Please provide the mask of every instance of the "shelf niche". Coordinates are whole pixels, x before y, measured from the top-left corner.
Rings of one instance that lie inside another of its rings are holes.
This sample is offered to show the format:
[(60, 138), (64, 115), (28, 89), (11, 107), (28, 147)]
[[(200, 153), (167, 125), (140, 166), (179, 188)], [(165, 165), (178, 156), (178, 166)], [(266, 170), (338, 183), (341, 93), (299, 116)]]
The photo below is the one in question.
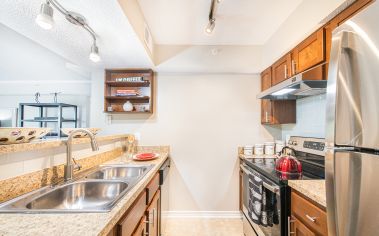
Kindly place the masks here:
[[(154, 80), (154, 74), (153, 70), (149, 69), (105, 69), (104, 98), (104, 112), (111, 114), (153, 114), (153, 102)], [(135, 90), (139, 92), (139, 95), (133, 95), (121, 96), (117, 94), (117, 90)], [(133, 111), (124, 111), (123, 108), (124, 102), (130, 101), (133, 105)], [(134, 77), (142, 77), (144, 81), (126, 81), (127, 79)], [(124, 81), (121, 80), (125, 77)], [(141, 108), (144, 107), (144, 110)]]

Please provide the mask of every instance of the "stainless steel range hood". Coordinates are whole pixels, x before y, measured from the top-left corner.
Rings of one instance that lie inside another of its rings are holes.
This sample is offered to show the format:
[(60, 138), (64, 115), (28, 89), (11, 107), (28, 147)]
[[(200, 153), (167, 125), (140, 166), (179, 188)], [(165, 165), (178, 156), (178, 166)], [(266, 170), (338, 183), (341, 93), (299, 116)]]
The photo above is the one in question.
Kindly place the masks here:
[(258, 94), (257, 97), (259, 99), (282, 100), (293, 100), (302, 98), (321, 94), (326, 93), (327, 82), (324, 71), (325, 62), (314, 67), (296, 75)]

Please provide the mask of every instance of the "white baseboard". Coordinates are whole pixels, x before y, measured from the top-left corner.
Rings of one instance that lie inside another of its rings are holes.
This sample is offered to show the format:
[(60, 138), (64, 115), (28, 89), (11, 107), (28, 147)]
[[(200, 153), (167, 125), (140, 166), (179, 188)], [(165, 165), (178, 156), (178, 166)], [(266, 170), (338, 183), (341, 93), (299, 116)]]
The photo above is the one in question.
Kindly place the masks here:
[(162, 213), (162, 217), (169, 218), (209, 218), (207, 219), (215, 218), (219, 218), (238, 219), (242, 218), (242, 214), (238, 211), (163, 211)]

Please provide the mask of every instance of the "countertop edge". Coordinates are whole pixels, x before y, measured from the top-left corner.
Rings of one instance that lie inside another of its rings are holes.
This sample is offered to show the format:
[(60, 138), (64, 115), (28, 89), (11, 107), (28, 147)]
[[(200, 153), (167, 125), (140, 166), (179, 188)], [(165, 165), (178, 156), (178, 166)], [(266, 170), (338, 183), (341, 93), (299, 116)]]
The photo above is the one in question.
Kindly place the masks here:
[[(27, 151), (32, 151), (51, 148), (55, 148), (66, 145), (65, 144), (67, 139), (62, 138), (62, 139), (45, 140), (41, 140), (35, 141), (28, 143), (13, 144), (5, 145), (0, 145), (0, 155)], [(129, 137), (129, 134), (121, 134), (119, 135), (114, 135), (96, 136), (97, 141), (100, 142), (115, 140), (127, 138)], [(88, 138), (75, 138), (77, 139), (73, 139), (73, 144), (79, 144), (90, 143), (90, 139)]]
[(326, 209), (326, 195), (325, 184), (325, 180), (288, 180), (288, 185), (293, 189), (300, 193), (311, 200), (318, 204), (325, 209)]

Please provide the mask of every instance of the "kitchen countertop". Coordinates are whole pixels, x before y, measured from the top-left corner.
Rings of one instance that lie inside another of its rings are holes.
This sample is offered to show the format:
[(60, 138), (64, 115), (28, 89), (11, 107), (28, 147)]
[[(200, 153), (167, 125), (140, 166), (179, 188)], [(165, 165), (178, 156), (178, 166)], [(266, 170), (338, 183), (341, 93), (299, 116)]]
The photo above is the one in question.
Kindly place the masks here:
[(294, 189), (320, 205), (326, 208), (326, 197), (325, 180), (290, 180), (289, 179), (288, 184), (292, 189)]
[[(7, 145), (0, 145), (0, 155), (3, 154), (18, 152), (28, 151), (32, 151), (49, 148), (53, 148), (57, 147), (64, 146), (67, 139), (68, 138), (59, 138), (55, 139), (42, 139), (30, 142), (30, 143), (11, 144)], [(119, 139), (124, 139), (129, 137), (128, 133), (121, 135), (112, 135), (100, 136), (96, 136), (96, 139), (98, 142), (111, 141)], [(75, 144), (90, 143), (90, 139), (88, 138), (78, 138), (73, 140), (74, 145)]]
[[(68, 235), (73, 236), (78, 235), (82, 236), (91, 235), (107, 235), (113, 228), (138, 196), (145, 188), (164, 162), (168, 157), (169, 153), (161, 149), (159, 158), (155, 160), (144, 162), (126, 161), (127, 163), (138, 164), (155, 164), (155, 166), (115, 205), (111, 211), (104, 213), (71, 213), (49, 214), (0, 214), (0, 235), (25, 235), (52, 235), (56, 236), (61, 235)], [(126, 159), (125, 155), (103, 164), (112, 164), (119, 163)], [(152, 147), (152, 150), (155, 151), (157, 147)], [(144, 148), (143, 151), (148, 151), (148, 148)]]

